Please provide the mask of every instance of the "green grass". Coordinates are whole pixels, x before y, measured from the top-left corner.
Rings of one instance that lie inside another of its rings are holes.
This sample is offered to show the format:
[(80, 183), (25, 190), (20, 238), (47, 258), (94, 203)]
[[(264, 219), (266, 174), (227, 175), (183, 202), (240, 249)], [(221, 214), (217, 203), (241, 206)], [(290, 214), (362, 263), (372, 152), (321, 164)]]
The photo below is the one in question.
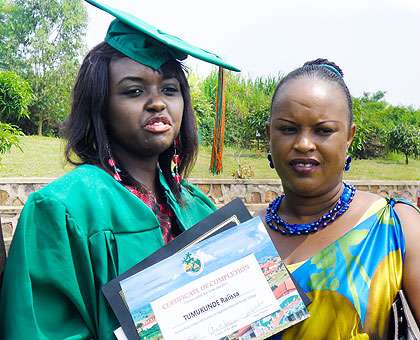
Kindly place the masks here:
[(67, 164), (65, 167), (64, 151), (64, 144), (62, 140), (57, 138), (32, 136), (25, 136), (20, 139), (23, 152), (13, 146), (10, 152), (0, 156), (2, 157), (0, 169), (0, 177), (57, 177), (69, 171), (73, 168)]
[[(13, 147), (11, 152), (1, 155), (0, 177), (57, 177), (72, 169), (71, 165), (65, 165), (63, 153), (64, 143), (60, 139), (48, 137), (27, 136), (21, 138), (23, 153)], [(405, 165), (405, 159), (403, 155), (390, 154), (387, 159), (360, 160), (353, 160), (350, 171), (345, 173), (345, 179), (360, 180), (420, 180), (420, 159), (409, 159), (409, 164)], [(232, 170), (238, 169), (237, 156), (240, 152), (235, 148), (224, 148), (223, 159), (224, 170), (222, 174), (217, 176), (212, 176), (209, 171), (211, 152), (211, 147), (201, 147), (195, 167), (190, 177), (199, 178), (232, 178)], [(270, 169), (265, 155), (258, 155), (253, 151), (243, 149), (238, 161), (243, 165), (252, 167), (255, 179), (273, 179), (277, 178), (275, 171)]]

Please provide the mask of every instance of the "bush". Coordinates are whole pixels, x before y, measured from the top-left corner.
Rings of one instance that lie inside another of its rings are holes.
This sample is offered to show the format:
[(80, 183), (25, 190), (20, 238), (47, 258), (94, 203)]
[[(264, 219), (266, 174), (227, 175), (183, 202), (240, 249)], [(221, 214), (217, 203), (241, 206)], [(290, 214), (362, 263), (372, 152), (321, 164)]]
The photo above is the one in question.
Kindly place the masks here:
[(12, 123), (17, 121), (22, 117), (29, 117), (28, 108), (33, 99), (33, 92), (29, 84), (23, 79), (14, 73), (12, 72), (0, 72), (0, 120)]
[(33, 93), (28, 83), (17, 75), (12, 72), (0, 72), (0, 117), (3, 122), (0, 121), (0, 155), (10, 150), (12, 146), (15, 146), (21, 150), (18, 136), (24, 135), (16, 125), (9, 123), (11, 122), (18, 121), (22, 116), (29, 117), (28, 108), (33, 98)]
[(20, 142), (18, 136), (22, 136), (23, 134), (20, 129), (16, 126), (9, 124), (0, 122), (0, 165), (2, 159), (1, 155), (9, 151), (13, 145), (22, 151), (20, 144)]
[(404, 154), (406, 159), (406, 164), (408, 164), (408, 156), (420, 156), (420, 130), (415, 126), (404, 123), (393, 126), (389, 131), (386, 137), (386, 142), (388, 147), (391, 151)]

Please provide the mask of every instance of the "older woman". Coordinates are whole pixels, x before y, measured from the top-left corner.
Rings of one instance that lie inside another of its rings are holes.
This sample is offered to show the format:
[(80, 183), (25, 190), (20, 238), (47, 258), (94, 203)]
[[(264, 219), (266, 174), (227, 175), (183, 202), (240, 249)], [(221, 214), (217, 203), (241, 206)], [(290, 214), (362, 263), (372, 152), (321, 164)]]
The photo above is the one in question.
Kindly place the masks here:
[(68, 140), (66, 151), (67, 159), (78, 167), (30, 196), (23, 210), (10, 248), (1, 295), (0, 339), (115, 339), (113, 331), (119, 324), (100, 290), (103, 285), (146, 257), (176, 236), (215, 210), (211, 201), (195, 187), (182, 179), (193, 166), (198, 147), (198, 139), (188, 83), (180, 61), (190, 54), (215, 64), (233, 69), (216, 56), (159, 31), (130, 15), (90, 0), (91, 3), (118, 17), (110, 24), (106, 40), (89, 52), (83, 62), (74, 87), (72, 108), (65, 129)]
[(262, 218), (279, 254), (313, 302), (309, 307), (310, 318), (288, 329), (276, 337), (287, 339), (377, 339), (387, 338), (391, 305), (399, 289), (404, 289), (416, 317), (420, 322), (420, 267), (417, 262), (416, 249), (420, 240), (420, 213), (406, 202), (356, 190), (342, 180), (344, 170), (349, 170), (351, 158), (346, 155), (356, 130), (352, 117), (352, 101), (341, 70), (337, 65), (323, 58), (303, 64), (280, 81), (272, 100), (270, 120), (265, 125), (270, 144), (270, 164), (277, 172), (282, 181), (284, 194), (278, 197), (265, 209), (255, 213)]

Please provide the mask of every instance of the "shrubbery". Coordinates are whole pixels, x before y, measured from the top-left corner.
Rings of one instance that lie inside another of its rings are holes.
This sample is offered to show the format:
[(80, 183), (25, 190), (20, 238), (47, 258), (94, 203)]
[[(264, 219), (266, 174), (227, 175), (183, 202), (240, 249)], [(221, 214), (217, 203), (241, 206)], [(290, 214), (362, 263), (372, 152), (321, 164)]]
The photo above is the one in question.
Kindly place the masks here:
[[(411, 129), (398, 129), (402, 124), (413, 127), (410, 138), (418, 137), (418, 131), (420, 127), (420, 111), (410, 106), (392, 106), (385, 101), (385, 91), (378, 91), (372, 94), (367, 92), (358, 98), (353, 98), (354, 121), (357, 126), (356, 134), (349, 151), (352, 156), (359, 159), (379, 158), (384, 157), (391, 151), (405, 153), (402, 147), (397, 147), (390, 142), (389, 135), (391, 131), (394, 139), (398, 136), (399, 140), (405, 138), (402, 134)], [(260, 149), (267, 151), (268, 147), (265, 130), (265, 122), (269, 119), (271, 99), (272, 95), (281, 76), (264, 78), (248, 79), (239, 74), (227, 72), (226, 112), (225, 144), (229, 146), (239, 146), (245, 148), (256, 149), (256, 134), (260, 135)], [(191, 85), (194, 108), (196, 113), (202, 143), (207, 146), (212, 144), (214, 124), (214, 108), (216, 97), (217, 73), (213, 72), (203, 80), (193, 76)], [(408, 153), (413, 156), (418, 156), (416, 149), (412, 147)]]
[(33, 99), (33, 93), (31, 88), (27, 82), (13, 72), (0, 72), (0, 162), (1, 160), (1, 154), (9, 151), (12, 146), (14, 146), (20, 149), (19, 136), (23, 135), (23, 134), (19, 127), (10, 122), (18, 121), (22, 117), (28, 117), (29, 115), (28, 108)]

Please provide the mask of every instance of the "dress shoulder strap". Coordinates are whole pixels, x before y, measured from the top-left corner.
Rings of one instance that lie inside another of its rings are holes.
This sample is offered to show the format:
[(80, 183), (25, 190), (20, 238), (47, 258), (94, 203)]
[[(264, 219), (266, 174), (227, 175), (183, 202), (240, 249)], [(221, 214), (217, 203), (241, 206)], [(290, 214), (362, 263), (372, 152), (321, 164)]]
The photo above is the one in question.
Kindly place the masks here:
[(420, 209), (414, 205), (414, 204), (403, 198), (393, 198), (387, 197), (388, 205), (389, 203), (391, 207), (394, 207), (395, 204), (400, 203), (406, 204), (412, 207), (418, 211), (420, 214)]

